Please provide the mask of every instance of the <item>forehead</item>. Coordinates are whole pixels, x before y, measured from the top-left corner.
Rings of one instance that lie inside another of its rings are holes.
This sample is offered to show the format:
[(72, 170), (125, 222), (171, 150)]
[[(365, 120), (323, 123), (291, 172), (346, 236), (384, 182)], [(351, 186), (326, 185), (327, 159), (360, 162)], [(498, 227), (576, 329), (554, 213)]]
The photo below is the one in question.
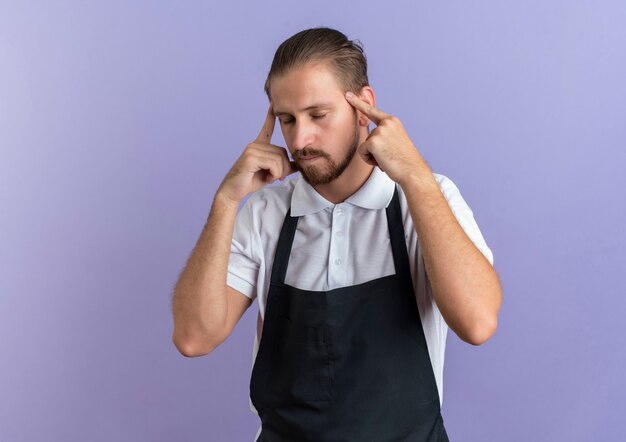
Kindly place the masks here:
[(292, 70), (281, 76), (272, 80), (271, 87), (271, 92), (274, 114), (302, 111), (307, 107), (324, 104), (329, 105), (336, 104), (343, 96), (343, 92), (336, 78), (334, 73), (326, 63), (309, 63), (303, 67)]

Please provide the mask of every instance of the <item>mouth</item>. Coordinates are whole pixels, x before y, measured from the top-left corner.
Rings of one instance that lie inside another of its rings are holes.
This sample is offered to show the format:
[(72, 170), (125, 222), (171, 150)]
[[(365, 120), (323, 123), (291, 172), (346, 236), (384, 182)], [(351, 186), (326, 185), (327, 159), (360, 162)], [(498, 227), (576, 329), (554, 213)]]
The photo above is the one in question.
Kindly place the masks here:
[(300, 161), (304, 163), (309, 163), (314, 161), (319, 158), (321, 157), (319, 156), (313, 156), (315, 157), (301, 158), (300, 157)]

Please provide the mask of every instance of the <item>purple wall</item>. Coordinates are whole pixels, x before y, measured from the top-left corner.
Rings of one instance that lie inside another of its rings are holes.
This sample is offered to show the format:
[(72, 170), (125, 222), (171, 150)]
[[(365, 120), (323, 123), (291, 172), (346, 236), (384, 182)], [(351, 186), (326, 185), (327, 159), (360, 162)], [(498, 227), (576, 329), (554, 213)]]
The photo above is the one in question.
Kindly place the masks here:
[[(248, 407), (248, 390), (257, 307), (254, 303), (228, 341), (207, 357), (189, 359), (179, 354), (171, 341), (173, 326), (170, 302), (173, 287), (205, 222), (215, 190), (234, 161), (262, 127), (268, 102), (261, 89), (276, 47), (287, 37), (307, 27), (330, 25), (363, 42), (370, 66), (370, 81), (381, 109), (397, 116), (432, 169), (453, 179), (468, 202), (490, 248), (505, 291), (497, 334), (480, 348), (467, 345), (450, 331), (446, 356), (443, 415), (452, 441), (567, 441), (618, 440), (626, 430), (622, 414), (626, 397), (624, 312), (626, 307), (625, 259), (626, 7), (622, 1), (414, 2), (307, 3), (307, 10), (290, 2), (16, 2), (0, 1), (0, 312), (0, 441), (252, 441), (259, 423)], [(285, 146), (278, 129), (272, 143)]]

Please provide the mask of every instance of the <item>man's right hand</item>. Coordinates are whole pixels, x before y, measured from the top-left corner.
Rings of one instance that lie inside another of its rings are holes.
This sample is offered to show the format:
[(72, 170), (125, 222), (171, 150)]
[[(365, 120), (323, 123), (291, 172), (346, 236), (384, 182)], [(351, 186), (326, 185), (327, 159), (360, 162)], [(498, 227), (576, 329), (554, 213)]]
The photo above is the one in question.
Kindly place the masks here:
[(273, 183), (278, 179), (282, 180), (287, 176), (297, 171), (295, 162), (290, 161), (285, 148), (270, 144), (271, 139), (274, 129), (276, 117), (273, 112), (272, 103), (270, 102), (264, 125), (256, 139), (247, 146), (225, 177), (218, 190), (224, 196), (233, 201), (238, 203), (246, 196), (258, 190), (265, 185)]

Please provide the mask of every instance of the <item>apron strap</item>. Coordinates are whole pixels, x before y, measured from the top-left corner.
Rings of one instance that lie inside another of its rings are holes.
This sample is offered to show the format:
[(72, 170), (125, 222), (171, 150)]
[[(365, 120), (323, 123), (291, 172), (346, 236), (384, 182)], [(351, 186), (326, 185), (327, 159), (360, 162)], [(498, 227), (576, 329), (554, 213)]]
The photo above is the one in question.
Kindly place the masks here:
[(391, 202), (386, 209), (389, 232), (396, 273), (403, 276), (406, 275), (411, 276), (410, 271), (405, 234), (397, 184), (395, 184), (394, 194)]
[(278, 241), (271, 277), (271, 283), (277, 283), (284, 284), (285, 277), (292, 245), (299, 217), (291, 217), (291, 207), (289, 207), (286, 214)]

